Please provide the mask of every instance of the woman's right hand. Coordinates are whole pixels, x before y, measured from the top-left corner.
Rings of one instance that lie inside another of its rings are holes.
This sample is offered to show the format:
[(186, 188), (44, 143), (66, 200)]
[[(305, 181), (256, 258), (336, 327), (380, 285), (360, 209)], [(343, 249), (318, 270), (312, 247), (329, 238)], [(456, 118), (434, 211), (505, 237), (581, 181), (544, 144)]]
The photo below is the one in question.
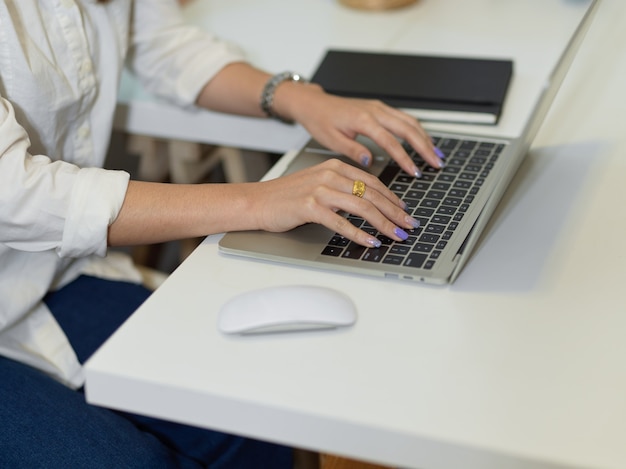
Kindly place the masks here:
[[(378, 178), (356, 167), (332, 158), (320, 164), (277, 179), (257, 183), (191, 184), (166, 184), (137, 181), (130, 181), (121, 210), (109, 227), (108, 243), (112, 246), (123, 246), (154, 243), (231, 231), (260, 230), (283, 232), (307, 223), (318, 223), (359, 244), (370, 247), (380, 247), (380, 240), (356, 227), (338, 212), (343, 211), (363, 218), (384, 235), (398, 241), (406, 239), (408, 231), (417, 227), (419, 223), (405, 212), (405, 204), (382, 184)], [(365, 189), (362, 198), (352, 193), (355, 181), (365, 182)]]
[[(283, 232), (307, 223), (318, 223), (359, 244), (369, 247), (377, 247), (381, 244), (377, 238), (357, 228), (348, 220), (337, 212), (342, 211), (361, 217), (367, 221), (384, 235), (398, 241), (406, 239), (409, 231), (418, 227), (418, 222), (406, 213), (404, 203), (374, 176), (358, 168), (335, 159), (330, 159), (320, 164), (280, 178), (253, 184), (254, 188), (251, 194), (253, 207), (252, 214), (255, 218), (258, 229), (275, 232)], [(354, 181), (364, 181), (366, 189), (361, 198), (353, 194)]]

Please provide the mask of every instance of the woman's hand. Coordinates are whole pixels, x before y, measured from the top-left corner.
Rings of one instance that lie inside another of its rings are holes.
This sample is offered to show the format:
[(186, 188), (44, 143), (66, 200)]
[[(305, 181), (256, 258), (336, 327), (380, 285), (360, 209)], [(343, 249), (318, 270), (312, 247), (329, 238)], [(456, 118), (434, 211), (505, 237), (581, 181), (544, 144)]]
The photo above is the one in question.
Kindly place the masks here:
[[(362, 217), (387, 237), (400, 241), (408, 237), (407, 231), (418, 227), (419, 223), (405, 212), (405, 204), (382, 184), (378, 178), (355, 167), (335, 159), (331, 159), (323, 163), (286, 176), (252, 185), (254, 198), (252, 213), (256, 220), (256, 228), (276, 232), (283, 232), (306, 223), (318, 223), (362, 245), (370, 247), (380, 247), (380, 241), (375, 237), (357, 228), (344, 217), (337, 213), (341, 210)], [(361, 197), (353, 194), (354, 181), (361, 181), (365, 183), (366, 190)]]
[[(110, 226), (108, 241), (111, 246), (123, 246), (154, 243), (231, 231), (260, 230), (283, 232), (307, 223), (319, 223), (351, 240), (368, 247), (379, 247), (380, 240), (357, 228), (337, 211), (343, 211), (362, 217), (387, 237), (400, 241), (408, 237), (407, 231), (417, 227), (419, 223), (405, 212), (405, 205), (374, 176), (354, 166), (332, 158), (320, 164), (273, 180), (253, 183), (197, 184), (164, 184), (139, 181), (130, 181), (124, 202), (118, 216)], [(361, 197), (352, 193), (356, 180), (365, 183), (365, 190)]]
[[(328, 94), (318, 84), (284, 81), (276, 87), (272, 102), (272, 108), (278, 116), (296, 121), (303, 125), (318, 142), (330, 149), (347, 156), (367, 168), (372, 163), (373, 157), (370, 151), (355, 139), (359, 134), (368, 137), (389, 154), (408, 174), (419, 176), (419, 171), (400, 142), (407, 142), (427, 163), (436, 168), (443, 167), (443, 153), (434, 146), (430, 137), (414, 117), (376, 100), (351, 99)], [(204, 87), (197, 100), (199, 106), (221, 112), (253, 116), (265, 116), (259, 104), (261, 91), (271, 75), (243, 62), (228, 64)]]
[(359, 135), (367, 136), (383, 149), (408, 173), (420, 177), (420, 172), (401, 144), (398, 138), (408, 143), (427, 163), (436, 168), (443, 168), (443, 153), (433, 145), (432, 140), (417, 120), (406, 113), (393, 108), (379, 101), (372, 100), (345, 98), (328, 94), (315, 84), (284, 83), (276, 89), (275, 106), (280, 114), (285, 113), (304, 126), (319, 143), (351, 158), (367, 168), (372, 162), (372, 154), (365, 146), (354, 139)]

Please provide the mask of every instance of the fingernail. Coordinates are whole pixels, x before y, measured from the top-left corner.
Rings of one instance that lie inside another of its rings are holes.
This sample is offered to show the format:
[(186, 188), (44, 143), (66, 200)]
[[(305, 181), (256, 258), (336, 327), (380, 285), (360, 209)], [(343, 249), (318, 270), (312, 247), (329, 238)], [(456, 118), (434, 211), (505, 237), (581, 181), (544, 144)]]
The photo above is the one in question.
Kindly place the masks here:
[(415, 177), (420, 178), (422, 177), (422, 173), (415, 165), (413, 173)]
[(401, 208), (406, 211), (408, 207), (406, 203), (402, 200), (400, 200)]
[(443, 161), (439, 160), (437, 163), (438, 167), (441, 168), (445, 168), (446, 166), (446, 165)]
[(367, 167), (370, 163), (370, 156), (366, 154), (362, 154), (364, 155), (361, 155), (360, 160), (362, 165)]
[(408, 238), (408, 234), (405, 231), (398, 227), (397, 226), (394, 230), (395, 235), (399, 237), (400, 239), (404, 241), (405, 240)]
[(374, 237), (371, 237), (366, 240), (366, 241), (369, 245), (375, 248), (379, 248), (381, 245), (382, 244), (380, 240)]
[(446, 157), (442, 150), (435, 146), (434, 149), (435, 154), (440, 158), (442, 159)]
[(412, 217), (408, 216), (406, 216), (405, 219), (406, 223), (412, 226), (414, 229), (419, 227), (420, 226), (420, 222)]

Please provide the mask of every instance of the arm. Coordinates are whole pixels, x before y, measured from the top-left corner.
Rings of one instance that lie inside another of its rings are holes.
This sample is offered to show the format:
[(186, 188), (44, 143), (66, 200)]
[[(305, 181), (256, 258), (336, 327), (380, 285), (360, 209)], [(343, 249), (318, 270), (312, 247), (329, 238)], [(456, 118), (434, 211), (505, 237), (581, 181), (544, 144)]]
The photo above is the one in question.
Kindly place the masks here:
[[(418, 223), (404, 212), (404, 204), (375, 177), (359, 169), (335, 160), (329, 160), (324, 163), (284, 177), (260, 183), (177, 185), (131, 181), (120, 213), (109, 229), (109, 245), (122, 245), (157, 242), (229, 231), (257, 229), (279, 232), (307, 223), (320, 223), (359, 243), (369, 247), (377, 245), (376, 239), (355, 227), (336, 211), (345, 210), (365, 218), (383, 233), (393, 239), (402, 240), (407, 236), (404, 230), (414, 229)], [(351, 194), (354, 179), (363, 180), (367, 186), (363, 199)]]
[(119, 171), (108, 171), (97, 168), (81, 168), (63, 161), (53, 161), (47, 155), (29, 153), (31, 144), (26, 131), (17, 121), (14, 109), (10, 102), (0, 96), (0, 243), (15, 250), (33, 252), (55, 250), (60, 257), (80, 257), (95, 253), (101, 255), (106, 253), (106, 230), (117, 214), (123, 202), (129, 174)]
[[(277, 86), (274, 98), (274, 109), (281, 116), (299, 122), (321, 143), (338, 152), (347, 155), (364, 166), (369, 166), (373, 160), (369, 150), (354, 139), (361, 134), (369, 137), (390, 154), (408, 174), (416, 175), (417, 169), (396, 137), (406, 140), (428, 163), (437, 168), (443, 167), (441, 154), (417, 120), (411, 116), (388, 106), (379, 101), (343, 98), (325, 93), (318, 85), (310, 83), (297, 83), (286, 81)], [(197, 99), (197, 104), (202, 107), (222, 112), (253, 116), (265, 116), (260, 107), (260, 97), (264, 86), (271, 75), (243, 62), (228, 64), (203, 88)]]

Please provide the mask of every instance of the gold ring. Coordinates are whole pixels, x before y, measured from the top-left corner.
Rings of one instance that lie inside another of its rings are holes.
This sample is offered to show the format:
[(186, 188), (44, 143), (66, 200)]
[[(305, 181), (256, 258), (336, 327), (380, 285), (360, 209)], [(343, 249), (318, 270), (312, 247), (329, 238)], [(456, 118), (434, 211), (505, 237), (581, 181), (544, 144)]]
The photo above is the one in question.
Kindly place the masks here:
[(365, 192), (366, 188), (366, 186), (364, 182), (359, 180), (355, 180), (353, 184), (352, 193), (354, 195), (360, 198), (362, 198)]

